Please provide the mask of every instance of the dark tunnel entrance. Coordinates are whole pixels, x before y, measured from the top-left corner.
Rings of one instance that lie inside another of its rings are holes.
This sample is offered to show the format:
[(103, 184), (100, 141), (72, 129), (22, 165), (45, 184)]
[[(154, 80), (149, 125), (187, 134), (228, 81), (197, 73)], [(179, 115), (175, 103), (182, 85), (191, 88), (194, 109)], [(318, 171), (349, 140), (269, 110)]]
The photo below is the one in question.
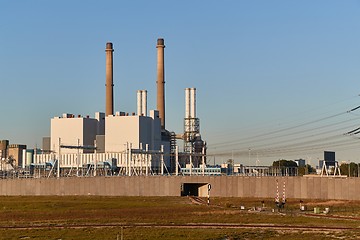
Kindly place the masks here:
[(208, 183), (182, 183), (181, 186), (181, 196), (194, 196), (205, 197), (207, 194), (207, 189)]

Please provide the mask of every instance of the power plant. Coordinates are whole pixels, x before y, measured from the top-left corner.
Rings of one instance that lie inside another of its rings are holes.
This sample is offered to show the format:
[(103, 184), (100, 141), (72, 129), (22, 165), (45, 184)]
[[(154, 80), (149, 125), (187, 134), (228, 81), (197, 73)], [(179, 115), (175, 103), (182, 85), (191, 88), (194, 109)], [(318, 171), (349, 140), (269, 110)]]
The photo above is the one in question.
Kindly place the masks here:
[[(11, 144), (6, 140), (0, 141), (0, 176), (38, 177), (85, 176), (137, 176), (160, 175), (215, 175), (234, 174), (248, 176), (282, 176), (283, 170), (264, 166), (245, 166), (241, 164), (228, 164), (224, 163), (220, 166), (209, 166), (207, 156), (207, 144), (202, 138), (200, 130), (200, 120), (197, 115), (196, 100), (196, 88), (185, 88), (184, 100), (185, 106), (183, 132), (177, 133), (166, 128), (165, 99), (165, 42), (163, 38), (158, 38), (156, 44), (157, 53), (156, 100), (156, 109), (148, 110), (148, 91), (144, 89), (135, 91), (134, 98), (137, 102), (136, 112), (128, 113), (120, 111), (114, 111), (114, 81), (113, 77), (114, 69), (114, 48), (112, 42), (107, 42), (105, 48), (105, 112), (96, 112), (94, 117), (77, 115), (70, 113), (64, 113), (60, 116), (53, 117), (50, 122), (50, 137), (43, 137), (43, 145), (41, 149), (36, 146), (34, 150), (26, 149), (26, 145), (16, 144)], [(295, 169), (288, 169), (284, 174), (288, 176), (297, 175)], [(180, 149), (178, 142), (184, 143)]]
[[(59, 117), (51, 118), (50, 137), (45, 138), (41, 151), (35, 150), (30, 168), (31, 174), (37, 174), (41, 176), (86, 176), (109, 175), (123, 175), (178, 174), (189, 168), (196, 169), (201, 165), (204, 172), (206, 164), (206, 144), (202, 141), (200, 133), (199, 120), (196, 116), (196, 88), (185, 88), (185, 108), (184, 133), (176, 133), (166, 129), (165, 100), (165, 64), (164, 51), (165, 47), (163, 38), (159, 38), (156, 45), (157, 53), (157, 109), (148, 111), (147, 90), (140, 90), (136, 91), (137, 111), (132, 113), (127, 113), (119, 111), (114, 111), (114, 98), (113, 59), (114, 48), (111, 42), (106, 42), (105, 53), (106, 60), (105, 87), (106, 93), (105, 112), (96, 112), (94, 117), (77, 115), (66, 113)], [(180, 152), (177, 143), (181, 139), (184, 143), (183, 152)]]
[[(298, 167), (287, 167), (275, 166), (245, 166), (241, 164), (235, 164), (233, 158), (222, 166), (209, 166), (207, 156), (207, 144), (202, 138), (200, 128), (200, 120), (197, 115), (196, 100), (196, 88), (185, 88), (185, 106), (183, 132), (177, 133), (166, 128), (165, 99), (165, 76), (164, 39), (158, 38), (156, 46), (157, 52), (156, 109), (148, 110), (148, 91), (144, 88), (133, 93), (137, 103), (136, 112), (129, 113), (114, 110), (113, 43), (107, 41), (105, 49), (105, 112), (96, 112), (94, 117), (65, 113), (60, 116), (51, 118), (50, 124), (50, 137), (43, 137), (43, 146), (32, 150), (21, 144), (10, 144), (8, 140), (0, 140), (0, 178), (31, 178), (26, 181), (15, 179), (1, 182), (0, 195), (52, 195), (111, 195), (146, 196), (168, 196), (191, 195), (206, 196), (213, 185), (214, 196), (243, 197), (271, 197), (279, 177), (285, 176), (291, 197), (311, 198), (313, 197), (347, 199), (358, 199), (358, 196), (334, 195), (334, 181), (326, 180), (326, 187), (320, 191), (307, 190), (307, 186), (314, 181), (312, 175), (301, 178), (297, 177)], [(337, 166), (339, 177), (342, 177), (333, 151), (331, 161), (325, 157), (321, 175), (329, 176), (328, 166)], [(304, 186), (305, 190), (297, 191), (295, 186)], [(163, 177), (163, 175), (171, 175), (176, 177)], [(235, 175), (239, 177), (229, 177), (224, 175)], [(352, 180), (343, 179), (346, 184)], [(181, 150), (179, 145), (180, 140), (183, 144)], [(44, 182), (38, 178), (47, 178)], [(105, 176), (119, 176), (110, 178)]]

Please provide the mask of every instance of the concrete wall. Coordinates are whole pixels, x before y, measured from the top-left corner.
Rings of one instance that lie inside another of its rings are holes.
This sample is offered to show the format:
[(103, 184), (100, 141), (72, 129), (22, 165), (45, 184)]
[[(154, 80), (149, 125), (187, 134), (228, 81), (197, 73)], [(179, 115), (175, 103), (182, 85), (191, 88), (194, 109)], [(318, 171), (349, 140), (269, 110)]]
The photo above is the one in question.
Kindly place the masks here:
[[(51, 119), (51, 150), (55, 152), (59, 152), (59, 138), (61, 138), (61, 144), (77, 146), (79, 139), (82, 146), (83, 132), (83, 118), (64, 118), (56, 117)], [(62, 149), (62, 153), (75, 153), (78, 151), (74, 149)]]
[[(276, 183), (278, 179), (280, 197), (282, 197), (283, 185), (285, 183), (287, 198), (308, 199), (360, 200), (360, 188), (356, 187), (360, 184), (360, 178), (290, 177), (248, 177), (226, 176), (147, 176), (134, 176), (132, 177), (104, 177), (82, 178), (63, 178), (57, 179), (53, 178), (47, 179), (8, 179), (0, 180), (0, 195), (92, 195), (115, 196), (181, 196), (181, 183), (210, 183), (212, 187), (210, 195), (214, 197), (245, 197), (268, 198), (275, 198), (276, 194)], [(205, 197), (208, 194), (203, 188), (198, 192)]]
[(96, 138), (96, 152), (99, 153), (105, 153), (105, 135), (97, 135)]
[(132, 144), (132, 148), (139, 149), (139, 116), (116, 116), (110, 115), (106, 116), (105, 135), (105, 152), (119, 152), (123, 151), (127, 149), (127, 144)]
[(139, 120), (139, 143), (142, 143), (143, 145), (143, 149), (145, 149), (146, 144), (149, 144), (149, 149), (155, 150), (154, 147), (154, 143), (152, 129), (152, 125), (153, 119), (149, 117), (140, 117)]

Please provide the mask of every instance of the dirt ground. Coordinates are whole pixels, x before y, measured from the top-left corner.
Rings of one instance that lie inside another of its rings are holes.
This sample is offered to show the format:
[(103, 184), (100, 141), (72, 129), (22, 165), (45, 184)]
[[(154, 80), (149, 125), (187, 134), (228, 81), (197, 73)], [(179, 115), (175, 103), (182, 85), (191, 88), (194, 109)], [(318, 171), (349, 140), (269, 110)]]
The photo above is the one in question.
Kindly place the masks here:
[[(96, 197), (92, 196), (78, 197), (67, 197), (51, 196), (49, 197), (0, 197), (0, 239), (117, 239), (118, 234), (123, 231), (125, 239), (264, 239), (277, 239), (281, 237), (289, 239), (317, 239), (354, 239), (360, 232), (360, 219), (355, 219), (360, 213), (360, 202), (344, 201), (303, 201), (308, 207), (308, 211), (300, 211), (299, 207), (300, 199), (289, 199), (283, 209), (277, 209), (273, 199), (212, 198), (208, 207), (206, 199), (194, 200), (187, 197)], [(313, 214), (313, 207), (329, 207), (333, 210), (328, 214)], [(258, 235), (252, 235), (254, 231)]]

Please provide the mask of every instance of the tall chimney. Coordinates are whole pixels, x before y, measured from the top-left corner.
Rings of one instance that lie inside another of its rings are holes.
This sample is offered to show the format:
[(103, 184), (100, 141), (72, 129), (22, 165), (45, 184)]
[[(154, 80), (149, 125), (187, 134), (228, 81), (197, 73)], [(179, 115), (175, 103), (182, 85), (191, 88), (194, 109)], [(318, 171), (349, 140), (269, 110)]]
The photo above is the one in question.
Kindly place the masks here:
[(137, 115), (140, 116), (147, 116), (147, 90), (138, 90), (137, 93)]
[(147, 90), (142, 90), (142, 111), (141, 109), (143, 116), (147, 116)]
[(105, 110), (106, 115), (104, 116), (113, 115), (114, 111), (113, 96), (113, 85), (114, 87), (113, 80), (113, 54), (114, 48), (113, 50), (113, 45), (111, 42), (107, 42), (109, 43), (106, 43), (106, 51), (105, 49), (106, 55), (106, 85), (105, 83), (106, 89), (106, 112)]
[(190, 105), (190, 88), (186, 88), (185, 91), (185, 117), (186, 119), (190, 118), (191, 114), (190, 116), (190, 108), (191, 110)]
[(191, 88), (190, 91), (190, 117), (192, 118), (196, 118), (196, 88)]
[(142, 103), (142, 90), (138, 90), (137, 93), (137, 115), (140, 116), (142, 115), (142, 107), (143, 109), (142, 105), (143, 101)]
[(165, 82), (164, 69), (164, 49), (165, 47), (163, 38), (159, 38), (158, 40), (157, 38), (157, 47), (156, 45), (157, 51), (157, 109), (159, 112), (159, 116), (161, 120), (161, 128), (165, 130), (165, 95), (164, 86)]

